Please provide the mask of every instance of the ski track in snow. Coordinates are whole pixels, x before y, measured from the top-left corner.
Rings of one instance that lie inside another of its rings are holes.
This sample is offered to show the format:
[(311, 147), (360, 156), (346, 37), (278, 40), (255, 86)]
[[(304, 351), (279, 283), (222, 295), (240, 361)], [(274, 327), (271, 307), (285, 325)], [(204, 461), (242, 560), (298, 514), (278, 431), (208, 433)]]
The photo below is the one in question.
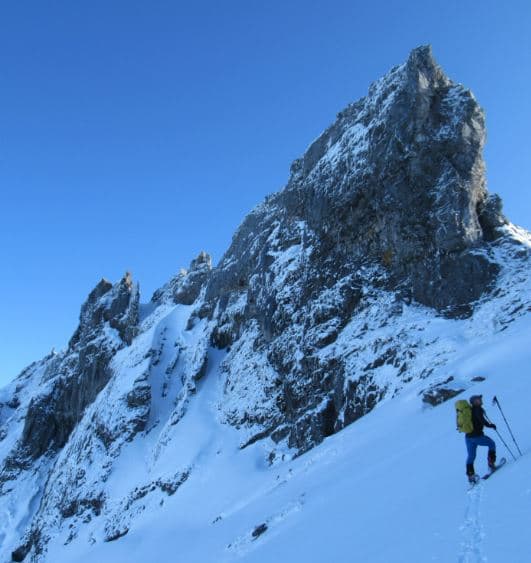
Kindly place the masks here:
[(481, 506), (484, 489), (484, 483), (481, 482), (471, 488), (467, 493), (468, 500), (463, 523), (460, 528), (462, 540), (460, 554), (458, 558), (458, 563), (487, 563), (487, 558), (484, 553), (483, 543), (485, 535), (481, 517)]

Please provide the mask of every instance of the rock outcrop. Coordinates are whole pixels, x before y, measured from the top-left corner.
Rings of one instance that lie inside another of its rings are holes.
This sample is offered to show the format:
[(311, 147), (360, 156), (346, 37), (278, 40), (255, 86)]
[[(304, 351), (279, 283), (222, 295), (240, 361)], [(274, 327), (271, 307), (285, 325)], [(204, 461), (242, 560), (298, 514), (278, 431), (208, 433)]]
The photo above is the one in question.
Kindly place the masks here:
[(81, 309), (79, 325), (70, 342), (67, 350), (59, 355), (54, 354), (46, 364), (38, 392), (30, 400), (25, 414), (22, 434), (9, 458), (11, 466), (26, 466), (29, 460), (34, 460), (51, 451), (58, 451), (65, 445), (72, 431), (81, 419), (86, 409), (108, 382), (112, 375), (109, 365), (117, 350), (131, 342), (138, 328), (139, 291), (128, 272), (116, 286), (103, 279), (96, 285)]
[(212, 261), (210, 255), (203, 251), (191, 262), (189, 270), (183, 269), (166, 284), (161, 288), (156, 291), (152, 297), (152, 302), (159, 305), (165, 301), (170, 300), (177, 304), (191, 305), (196, 301), (208, 278), (212, 269)]
[(371, 367), (388, 363), (405, 372), (408, 352), (397, 345), (381, 347), (381, 355), (375, 362), (353, 366), (341, 356), (327, 353), (353, 318), (363, 319), (379, 291), (393, 292), (395, 303), (391, 316), (399, 316), (404, 305), (415, 301), (453, 319), (471, 316), (475, 303), (494, 286), (499, 268), (489, 251), (489, 244), (501, 235), (500, 227), (506, 223), (499, 199), (486, 191), (482, 150), (485, 138), (484, 114), (471, 92), (449, 80), (434, 60), (429, 46), (413, 50), (406, 63), (391, 70), (386, 76), (371, 85), (368, 95), (339, 113), (336, 122), (324, 132), (292, 166), (287, 188), (269, 198), (245, 219), (229, 249), (208, 281), (203, 309), (217, 319), (212, 341), (219, 347), (233, 346), (225, 367), (229, 379), (236, 389), (243, 378), (257, 376), (241, 372), (241, 357), (250, 353), (241, 343), (252, 338), (252, 348), (267, 360), (263, 385), (275, 405), (250, 404), (247, 411), (227, 414), (230, 422), (269, 426), (277, 439), (288, 435), (290, 445), (302, 451), (369, 411), (387, 392), (373, 380)]

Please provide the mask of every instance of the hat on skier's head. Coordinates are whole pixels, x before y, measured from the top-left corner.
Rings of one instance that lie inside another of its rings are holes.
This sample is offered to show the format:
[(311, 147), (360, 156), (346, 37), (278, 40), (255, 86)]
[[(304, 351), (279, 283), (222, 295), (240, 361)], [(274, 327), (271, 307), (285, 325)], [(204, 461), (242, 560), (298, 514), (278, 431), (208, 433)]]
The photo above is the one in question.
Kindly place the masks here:
[(478, 399), (482, 400), (482, 395), (472, 395), (469, 400), (470, 404), (474, 404), (474, 402)]

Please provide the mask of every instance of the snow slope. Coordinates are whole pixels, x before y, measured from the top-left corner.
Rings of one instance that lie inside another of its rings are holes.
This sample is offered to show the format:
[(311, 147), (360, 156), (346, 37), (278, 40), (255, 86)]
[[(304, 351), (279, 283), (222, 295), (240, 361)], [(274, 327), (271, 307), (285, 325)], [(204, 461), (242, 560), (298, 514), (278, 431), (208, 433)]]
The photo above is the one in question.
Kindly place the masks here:
[[(525, 455), (514, 462), (496, 436), (499, 454), (508, 457), (508, 465), (490, 480), (469, 491), (465, 475), (465, 439), (456, 432), (453, 399), (433, 408), (422, 402), (419, 394), (426, 382), (415, 381), (395, 399), (384, 399), (372, 412), (302, 456), (267, 463), (268, 443), (261, 440), (241, 451), (239, 431), (220, 421), (219, 398), (222, 394), (223, 374), (219, 367), (225, 352), (210, 350), (210, 368), (191, 401), (185, 418), (177, 425), (158, 460), (154, 460), (149, 437), (134, 440), (121, 455), (105, 486), (108, 495), (116, 498), (152, 473), (158, 475), (192, 467), (189, 476), (171, 496), (158, 489), (140, 498), (127, 534), (112, 542), (103, 542), (105, 520), (96, 518), (69, 545), (63, 545), (66, 534), (50, 543), (46, 561), (61, 562), (143, 563), (149, 561), (180, 561), (191, 563), (240, 561), (262, 563), (274, 561), (309, 562), (382, 562), (443, 561), (504, 563), (530, 560), (531, 538), (527, 532), (531, 507), (530, 471), (531, 421), (522, 402), (531, 396), (531, 379), (527, 373), (531, 362), (531, 316), (522, 315), (500, 332), (490, 330), (496, 322), (492, 303), (488, 301), (472, 320), (434, 319), (431, 329), (433, 336), (457, 346), (451, 362), (438, 368), (464, 382), (478, 375), (486, 379), (470, 387), (462, 396), (483, 393), (486, 409), (509, 445), (513, 445), (499, 413), (489, 402), (496, 393)], [(476, 465), (479, 474), (486, 470), (486, 451), (480, 449)], [(422, 308), (411, 306), (410, 316), (422, 322), (426, 314)]]

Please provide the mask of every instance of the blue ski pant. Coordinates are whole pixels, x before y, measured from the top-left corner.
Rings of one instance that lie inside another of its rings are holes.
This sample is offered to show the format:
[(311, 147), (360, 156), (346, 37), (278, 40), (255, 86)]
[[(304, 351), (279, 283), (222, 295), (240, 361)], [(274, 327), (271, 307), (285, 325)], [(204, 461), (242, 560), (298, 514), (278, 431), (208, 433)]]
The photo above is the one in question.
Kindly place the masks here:
[(489, 451), (496, 452), (496, 446), (494, 441), (490, 437), (483, 435), (484, 436), (470, 437), (465, 437), (468, 456), (466, 464), (473, 464), (476, 457), (476, 451), (478, 446), (487, 446)]

